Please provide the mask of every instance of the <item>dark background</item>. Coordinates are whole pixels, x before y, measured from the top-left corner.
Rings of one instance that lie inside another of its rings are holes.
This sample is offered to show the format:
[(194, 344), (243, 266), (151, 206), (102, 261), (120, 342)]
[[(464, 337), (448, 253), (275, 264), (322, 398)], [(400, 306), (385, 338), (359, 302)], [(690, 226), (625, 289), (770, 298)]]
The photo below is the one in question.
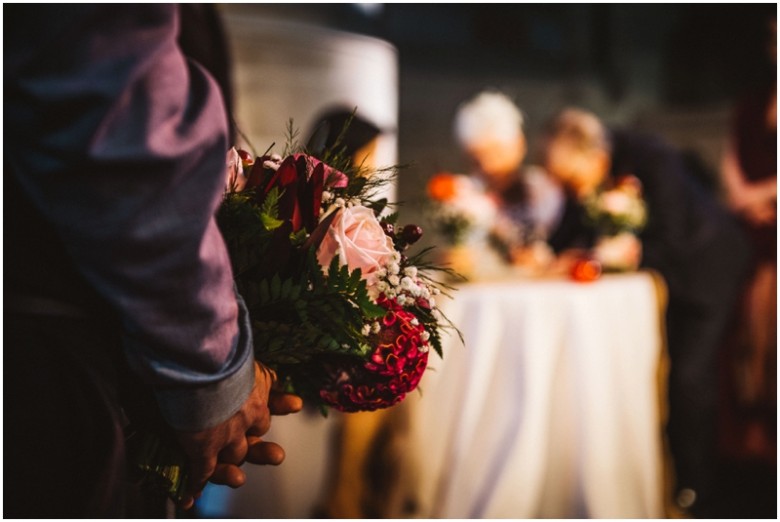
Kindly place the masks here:
[(468, 169), (452, 138), (452, 119), (458, 104), (485, 88), (496, 88), (509, 94), (525, 112), (527, 137), (532, 144), (544, 122), (564, 106), (577, 105), (594, 111), (610, 124), (642, 128), (662, 135), (697, 163), (703, 180), (718, 190), (717, 172), (733, 103), (740, 95), (776, 78), (776, 68), (767, 51), (771, 35), (768, 22), (777, 10), (776, 4), (280, 4), (266, 4), (252, 8), (258, 13), (382, 38), (398, 48), (400, 101), (398, 134), (400, 163), (413, 165), (402, 173), (399, 196), (405, 201), (415, 201), (429, 176), (439, 170), (464, 171)]

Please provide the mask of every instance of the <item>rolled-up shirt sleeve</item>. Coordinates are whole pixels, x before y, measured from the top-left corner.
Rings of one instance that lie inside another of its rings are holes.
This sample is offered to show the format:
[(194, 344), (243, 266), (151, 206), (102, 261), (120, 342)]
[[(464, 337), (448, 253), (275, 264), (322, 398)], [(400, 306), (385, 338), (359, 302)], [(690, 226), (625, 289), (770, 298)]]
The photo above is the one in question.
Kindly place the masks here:
[(187, 61), (176, 44), (177, 16), (175, 5), (109, 5), (9, 6), (5, 13), (4, 90), (4, 153), (25, 192), (61, 237), (76, 267), (121, 317), (125, 352), (131, 367), (153, 387), (165, 419), (176, 429), (196, 430), (215, 425), (235, 413), (250, 394), (254, 378), (249, 319), (233, 288), (229, 257), (214, 218), (224, 184), (227, 125), (223, 102), (216, 83), (197, 65)]

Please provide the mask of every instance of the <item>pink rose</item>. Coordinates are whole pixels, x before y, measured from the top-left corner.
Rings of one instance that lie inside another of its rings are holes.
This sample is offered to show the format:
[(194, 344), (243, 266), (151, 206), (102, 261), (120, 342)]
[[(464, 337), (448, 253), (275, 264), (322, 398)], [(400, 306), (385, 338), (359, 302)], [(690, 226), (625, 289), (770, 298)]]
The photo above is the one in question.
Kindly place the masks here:
[(234, 147), (228, 151), (226, 159), (227, 171), (226, 190), (230, 192), (241, 192), (245, 187), (247, 182), (247, 178), (244, 173), (244, 169), (241, 156), (238, 150)]
[(339, 261), (342, 265), (346, 264), (352, 270), (361, 269), (363, 279), (371, 286), (377, 282), (375, 272), (388, 263), (395, 251), (392, 239), (385, 234), (383, 229), (371, 209), (361, 206), (341, 209), (334, 219), (319, 247), (317, 254), (318, 262), (324, 267), (328, 267), (334, 256), (339, 255)]

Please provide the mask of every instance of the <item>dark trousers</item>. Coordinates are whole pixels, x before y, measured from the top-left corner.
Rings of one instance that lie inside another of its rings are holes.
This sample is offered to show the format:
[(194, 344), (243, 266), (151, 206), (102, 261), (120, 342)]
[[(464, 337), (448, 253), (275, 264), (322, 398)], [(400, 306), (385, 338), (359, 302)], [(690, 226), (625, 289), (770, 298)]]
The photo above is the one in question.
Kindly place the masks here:
[(118, 378), (116, 361), (119, 351), (118, 329), (86, 319), (19, 314), (4, 312), (4, 517), (21, 518), (35, 517), (50, 518), (121, 517), (126, 515), (125, 452), (122, 415), (118, 400)]
[[(735, 320), (739, 293), (749, 268), (749, 252), (741, 238), (736, 235), (732, 241), (711, 246), (687, 279), (689, 287), (698, 290), (682, 298), (671, 292), (667, 315), (668, 346), (671, 364), (669, 379), (669, 420), (667, 432), (675, 467), (677, 489), (688, 488), (695, 490), (698, 498), (694, 509), (701, 509), (712, 501), (710, 494), (716, 469), (719, 388), (718, 383), (720, 353), (725, 347), (726, 337)], [(724, 245), (734, 246), (727, 251)]]

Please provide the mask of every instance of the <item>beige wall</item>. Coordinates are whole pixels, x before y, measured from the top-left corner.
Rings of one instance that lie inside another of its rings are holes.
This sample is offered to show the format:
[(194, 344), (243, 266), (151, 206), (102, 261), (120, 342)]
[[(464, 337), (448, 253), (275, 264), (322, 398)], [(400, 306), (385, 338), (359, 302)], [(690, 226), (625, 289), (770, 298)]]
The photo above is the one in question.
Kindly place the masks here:
[(397, 160), (398, 78), (398, 59), (396, 49), (387, 42), (377, 39), (245, 12), (239, 6), (223, 6), (222, 12), (229, 39), (233, 62), (236, 102), (236, 117), (240, 127), (249, 137), (260, 154), (274, 141), (278, 152), (283, 148), (286, 125), (291, 117), (304, 138), (316, 114), (329, 105), (339, 104), (357, 108), (359, 114), (385, 130), (380, 140), (377, 160), (382, 165), (394, 165)]

